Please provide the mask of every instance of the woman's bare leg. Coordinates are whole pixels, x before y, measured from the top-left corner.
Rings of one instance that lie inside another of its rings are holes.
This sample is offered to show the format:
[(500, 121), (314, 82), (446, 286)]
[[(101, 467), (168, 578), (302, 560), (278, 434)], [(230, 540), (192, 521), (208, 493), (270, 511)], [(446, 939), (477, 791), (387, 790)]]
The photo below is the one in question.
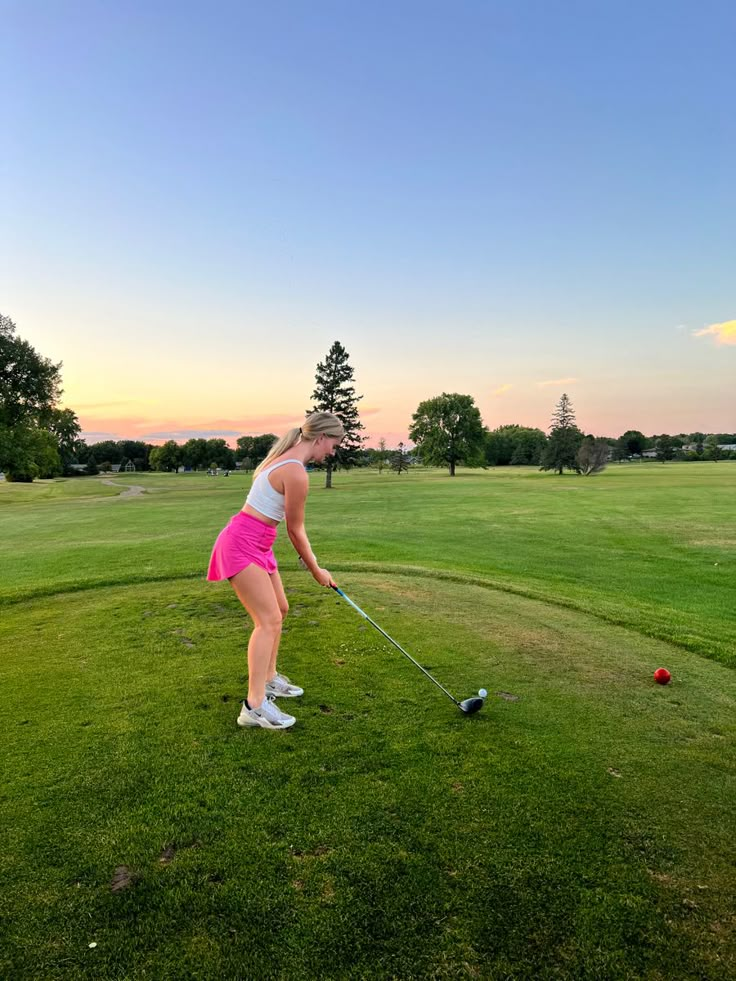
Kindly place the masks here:
[(258, 709), (264, 701), (266, 680), (274, 650), (277, 651), (281, 633), (282, 615), (269, 574), (261, 567), (255, 564), (251, 564), (229, 580), (232, 585), (240, 601), (253, 620), (254, 628), (249, 640), (248, 649), (248, 705)]
[[(278, 570), (277, 571), (270, 575), (271, 582), (282, 619), (282, 624), (288, 612), (289, 606)], [(272, 681), (276, 674), (276, 666), (281, 636), (281, 630), (272, 649), (267, 675), (267, 681)]]

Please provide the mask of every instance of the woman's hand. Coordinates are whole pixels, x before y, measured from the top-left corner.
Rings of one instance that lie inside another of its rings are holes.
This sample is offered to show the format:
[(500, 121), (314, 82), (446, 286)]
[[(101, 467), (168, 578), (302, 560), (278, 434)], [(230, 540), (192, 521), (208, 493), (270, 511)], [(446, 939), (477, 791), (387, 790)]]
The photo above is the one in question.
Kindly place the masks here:
[(334, 587), (337, 585), (328, 571), (320, 567), (313, 576), (316, 582), (325, 587)]

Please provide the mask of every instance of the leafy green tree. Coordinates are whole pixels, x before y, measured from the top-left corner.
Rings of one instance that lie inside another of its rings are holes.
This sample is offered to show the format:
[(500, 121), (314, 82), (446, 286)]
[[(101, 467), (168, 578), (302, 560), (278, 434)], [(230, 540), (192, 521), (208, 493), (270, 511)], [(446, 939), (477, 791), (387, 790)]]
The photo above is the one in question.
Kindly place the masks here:
[(81, 432), (81, 428), (76, 414), (70, 408), (61, 410), (52, 409), (43, 415), (44, 427), (55, 436), (57, 442), (59, 455), (64, 466), (76, 459), (76, 448)]
[(518, 465), (538, 465), (541, 461), (541, 457), (547, 440), (546, 436), (541, 430), (513, 424), (501, 426), (487, 433), (485, 437), (485, 454), (488, 465), (493, 466)]
[(77, 457), (80, 463), (88, 463), (89, 456), (93, 454), (97, 461), (108, 461), (112, 464), (120, 464), (123, 459), (122, 444), (116, 441), (110, 440), (105, 440), (89, 445), (85, 444), (83, 449), (78, 449), (77, 453)]
[(513, 441), (514, 447), (510, 462), (512, 466), (519, 465), (539, 465), (547, 442), (547, 437), (540, 429), (520, 427)]
[(585, 436), (577, 452), (577, 461), (580, 472), (585, 476), (602, 472), (605, 468), (611, 453), (611, 448), (607, 440), (590, 436)]
[(55, 364), (35, 351), (29, 343), (16, 336), (16, 326), (10, 318), (0, 314), (0, 424), (10, 428), (21, 422), (32, 420), (37, 423), (41, 422), (40, 415), (53, 409), (61, 396), (61, 363)]
[(694, 432), (690, 434), (690, 442), (695, 445), (695, 451), (700, 457), (704, 453), (705, 434), (698, 432)]
[(256, 466), (262, 462), (277, 439), (276, 435), (271, 433), (267, 433), (253, 437), (253, 444), (252, 457)]
[(142, 441), (132, 440), (121, 440), (120, 444), (123, 456), (132, 462), (136, 468), (136, 471), (148, 470), (148, 458), (150, 451), (150, 446)]
[(254, 467), (261, 463), (265, 458), (272, 445), (277, 439), (276, 435), (270, 433), (254, 436), (243, 436), (238, 438), (236, 442), (236, 454), (238, 458), (242, 460), (247, 457), (251, 460)]
[(180, 464), (181, 456), (181, 449), (174, 440), (169, 440), (162, 445), (154, 448), (150, 454), (149, 461), (152, 469), (161, 472), (167, 472), (176, 471)]
[(360, 434), (364, 427), (359, 419), (358, 402), (364, 397), (356, 395), (354, 384), (354, 368), (350, 365), (348, 351), (336, 340), (331, 347), (324, 361), (318, 363), (316, 371), (315, 388), (311, 397), (315, 402), (311, 411), (325, 411), (333, 413), (340, 419), (345, 431), (345, 437), (333, 457), (328, 457), (325, 462), (326, 472), (325, 488), (332, 488), (332, 472), (338, 466), (345, 469), (355, 465), (364, 439)]
[(214, 468), (231, 469), (235, 469), (235, 453), (227, 444), (225, 440), (221, 438), (211, 438), (206, 441), (207, 456)]
[(181, 462), (183, 466), (192, 468), (194, 471), (204, 469), (209, 465), (207, 442), (204, 438), (192, 438), (185, 442), (181, 448)]
[(0, 314), (0, 470), (4, 471), (7, 479), (30, 482), (37, 476), (50, 476), (62, 471), (57, 438), (47, 429), (47, 423), (61, 394), (60, 364), (55, 364), (38, 353), (30, 343), (18, 337), (16, 325), (9, 317)]
[(248, 435), (239, 437), (236, 441), (236, 457), (242, 463), (247, 457), (251, 462), (255, 459), (254, 452), (254, 441), (255, 437)]
[(675, 452), (672, 437), (666, 434), (664, 434), (656, 438), (655, 448), (656, 450), (656, 459), (663, 462), (672, 460)]
[(515, 447), (515, 434), (521, 428), (515, 425), (505, 425), (485, 433), (485, 448), (486, 462), (492, 467), (509, 465), (513, 456)]
[(62, 474), (62, 466), (56, 439), (50, 431), (40, 428), (31, 421), (17, 423), (12, 429), (5, 427), (0, 432), (0, 452), (4, 461), (5, 476), (8, 481), (27, 483), (37, 478), (51, 478)]
[(622, 458), (628, 458), (632, 456), (641, 456), (647, 446), (647, 439), (644, 434), (638, 431), (630, 430), (632, 431), (626, 431), (623, 435), (619, 437), (618, 442), (621, 452)]
[(720, 460), (723, 456), (723, 452), (718, 444), (719, 442), (719, 438), (717, 434), (712, 434), (707, 437), (705, 441), (705, 446), (707, 458), (714, 461)]
[(558, 474), (562, 474), (565, 468), (579, 473), (580, 469), (577, 459), (577, 453), (584, 437), (582, 433), (575, 423), (575, 416), (572, 404), (567, 394), (563, 394), (553, 413), (551, 430), (548, 442), (543, 454), (540, 469), (544, 471), (555, 470)]
[(61, 475), (63, 471), (62, 462), (59, 452), (57, 439), (49, 430), (36, 428), (33, 432), (32, 439), (33, 455), (39, 471), (39, 478), (48, 479)]
[(623, 449), (618, 439), (616, 439), (611, 446), (611, 458), (613, 461), (620, 462), (628, 460), (628, 456)]
[(470, 395), (442, 393), (440, 396), (421, 402), (412, 417), (413, 421), (409, 431), (410, 438), (416, 444), (416, 451), (423, 463), (432, 466), (448, 466), (450, 476), (455, 476), (456, 467), (460, 462), (470, 466), (482, 466), (484, 459), (485, 433), (479, 411)]
[(236, 458), (241, 464), (241, 468), (244, 469), (243, 464), (246, 458), (253, 462), (253, 443), (254, 437), (249, 435), (237, 437), (236, 444)]
[(0, 470), (3, 470), (8, 481), (23, 482), (31, 482), (39, 476), (39, 468), (34, 458), (32, 438), (37, 427), (27, 424), (19, 423), (12, 428), (0, 425)]

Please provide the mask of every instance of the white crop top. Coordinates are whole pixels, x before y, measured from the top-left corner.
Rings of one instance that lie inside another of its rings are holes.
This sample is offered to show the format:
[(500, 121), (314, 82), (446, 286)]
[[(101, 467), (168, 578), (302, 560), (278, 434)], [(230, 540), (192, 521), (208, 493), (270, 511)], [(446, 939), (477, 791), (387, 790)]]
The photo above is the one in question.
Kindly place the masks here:
[(261, 471), (253, 482), (246, 503), (262, 514), (276, 521), (283, 521), (285, 513), (285, 499), (284, 495), (275, 490), (268, 479), (268, 473), (288, 463), (297, 463), (302, 466), (301, 460), (287, 459), (272, 465)]

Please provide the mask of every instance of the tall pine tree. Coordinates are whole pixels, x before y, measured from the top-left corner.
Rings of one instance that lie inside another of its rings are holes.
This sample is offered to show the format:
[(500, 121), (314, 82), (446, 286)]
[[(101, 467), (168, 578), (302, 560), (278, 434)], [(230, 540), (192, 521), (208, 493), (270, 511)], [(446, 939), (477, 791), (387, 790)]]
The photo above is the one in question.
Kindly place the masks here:
[(541, 470), (555, 470), (558, 474), (562, 474), (564, 469), (569, 469), (579, 473), (580, 469), (577, 459), (577, 453), (583, 440), (584, 436), (580, 429), (575, 424), (575, 416), (572, 404), (567, 394), (563, 394), (553, 413), (550, 435), (542, 457)]
[(326, 462), (326, 488), (332, 488), (332, 471), (338, 466), (346, 468), (354, 465), (364, 439), (359, 432), (364, 429), (359, 419), (357, 404), (363, 396), (356, 395), (353, 384), (354, 370), (349, 363), (349, 355), (339, 341), (335, 340), (325, 360), (317, 365), (315, 388), (312, 394), (314, 405), (311, 411), (328, 411), (339, 417), (345, 430), (345, 437), (333, 457), (328, 458)]
[(391, 463), (391, 468), (399, 475), (403, 472), (408, 472), (409, 468), (409, 454), (405, 449), (404, 442), (399, 442), (398, 448), (393, 455)]

